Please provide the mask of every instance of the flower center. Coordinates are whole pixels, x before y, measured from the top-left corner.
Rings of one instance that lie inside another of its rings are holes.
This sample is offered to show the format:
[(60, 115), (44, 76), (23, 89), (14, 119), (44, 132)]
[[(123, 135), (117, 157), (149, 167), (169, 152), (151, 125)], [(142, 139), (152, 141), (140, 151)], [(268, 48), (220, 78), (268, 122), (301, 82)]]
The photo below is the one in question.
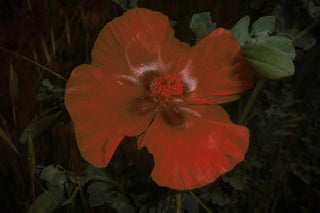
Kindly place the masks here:
[(173, 75), (168, 75), (164, 77), (161, 76), (157, 77), (155, 77), (151, 85), (150, 90), (155, 99), (156, 102), (160, 102), (163, 105), (170, 103), (168, 104), (173, 104), (175, 99), (184, 97), (183, 96), (183, 85), (181, 81), (179, 76)]

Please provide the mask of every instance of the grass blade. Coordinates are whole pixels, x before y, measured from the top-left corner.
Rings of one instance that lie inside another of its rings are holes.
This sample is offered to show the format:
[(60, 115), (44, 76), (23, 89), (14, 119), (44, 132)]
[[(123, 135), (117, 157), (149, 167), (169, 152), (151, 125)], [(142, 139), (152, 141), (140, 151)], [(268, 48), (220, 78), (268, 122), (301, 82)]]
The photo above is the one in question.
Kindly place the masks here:
[(52, 55), (55, 56), (56, 48), (55, 39), (53, 27), (51, 26), (50, 30), (50, 34), (52, 49)]
[(16, 148), (12, 141), (2, 128), (0, 128), (0, 137), (13, 149), (16, 153), (17, 154), (20, 156), (20, 154)]
[(47, 45), (43, 37), (41, 35), (41, 41), (44, 53), (46, 57), (48, 65), (51, 61), (51, 57), (48, 51)]
[(68, 80), (57, 73), (50, 69), (42, 65), (27, 57), (19, 54), (6, 48), (0, 46), (0, 50), (2, 50), (21, 58), (28, 61), (29, 62), (40, 67), (45, 70), (59, 78), (65, 81), (66, 81)]
[(9, 82), (10, 92), (12, 108), (13, 118), (15, 124), (16, 122), (16, 104), (18, 100), (19, 95), (18, 92), (18, 80), (17, 75), (15, 70), (14, 70), (12, 65), (10, 65), (9, 74)]
[(70, 37), (70, 35), (69, 24), (68, 17), (66, 17), (65, 24), (65, 30), (68, 44), (69, 48), (71, 43)]

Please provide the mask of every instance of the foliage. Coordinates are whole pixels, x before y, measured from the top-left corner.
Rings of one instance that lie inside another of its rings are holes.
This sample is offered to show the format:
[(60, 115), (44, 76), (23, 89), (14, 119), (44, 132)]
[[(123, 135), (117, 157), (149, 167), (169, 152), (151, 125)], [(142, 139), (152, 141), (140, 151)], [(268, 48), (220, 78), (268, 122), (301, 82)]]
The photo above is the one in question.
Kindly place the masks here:
[[(90, 166), (82, 160), (78, 152), (70, 119), (63, 105), (64, 81), (47, 72), (39, 66), (32, 65), (16, 56), (0, 50), (1, 62), (0, 87), (0, 143), (2, 154), (0, 161), (1, 212), (33, 212), (34, 208), (41, 212), (175, 212), (175, 191), (157, 186), (149, 177), (153, 164), (152, 157), (145, 149), (137, 150), (135, 138), (126, 138), (121, 145), (107, 168), (99, 169)], [(243, 47), (262, 48), (272, 49), (277, 54), (265, 60), (275, 59), (273, 57), (285, 57), (285, 61), (293, 60), (296, 68), (293, 76), (277, 81), (267, 82), (258, 97), (246, 121), (251, 133), (251, 143), (245, 160), (233, 170), (223, 175), (215, 182), (194, 192), (207, 207), (214, 212), (318, 212), (320, 208), (319, 202), (320, 186), (319, 130), (320, 84), (319, 44), (315, 38), (319, 38), (319, 28), (291, 41), (305, 28), (314, 23), (318, 8), (317, 1), (279, 1), (278, 8), (268, 4), (271, 9), (261, 11), (257, 9), (265, 0), (242, 1), (249, 15), (238, 22), (239, 16), (232, 16), (235, 25), (231, 30)], [(96, 37), (102, 26), (113, 18), (121, 15), (123, 11), (135, 6), (128, 1), (45, 1), (41, 2), (16, 0), (1, 4), (0, 17), (3, 21), (0, 25), (1, 34), (0, 45), (24, 55), (67, 78), (76, 65), (90, 61), (90, 51)], [(178, 1), (177, 6), (172, 8), (171, 3), (158, 1), (150, 6), (150, 1), (140, 0), (137, 5), (163, 12), (176, 21), (175, 30), (178, 37), (189, 43), (198, 42), (219, 25), (222, 16), (231, 5), (226, 0), (223, 7), (203, 1)], [(189, 192), (183, 192), (183, 212), (205, 212), (204, 208), (199, 204)], [(225, 106), (234, 121), (239, 118), (250, 96), (250, 92), (240, 100)], [(28, 145), (31, 137), (34, 146), (35, 158), (29, 159)], [(34, 176), (33, 169), (29, 164), (33, 160), (39, 165)], [(288, 68), (292, 64), (283, 66), (282, 71)], [(292, 74), (292, 68), (285, 75)], [(271, 17), (274, 11), (275, 20)]]

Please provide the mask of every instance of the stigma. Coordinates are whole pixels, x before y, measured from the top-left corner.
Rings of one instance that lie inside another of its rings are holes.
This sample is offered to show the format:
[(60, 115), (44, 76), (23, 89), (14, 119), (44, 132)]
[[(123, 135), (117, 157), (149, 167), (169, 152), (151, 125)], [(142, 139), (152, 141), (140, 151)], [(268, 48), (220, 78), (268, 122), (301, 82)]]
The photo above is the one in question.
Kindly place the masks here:
[(154, 100), (162, 105), (173, 104), (177, 99), (181, 99), (183, 96), (183, 84), (181, 81), (180, 77), (176, 75), (169, 75), (165, 76), (159, 76), (154, 78), (150, 86), (150, 93), (151, 91), (153, 98), (154, 96)]

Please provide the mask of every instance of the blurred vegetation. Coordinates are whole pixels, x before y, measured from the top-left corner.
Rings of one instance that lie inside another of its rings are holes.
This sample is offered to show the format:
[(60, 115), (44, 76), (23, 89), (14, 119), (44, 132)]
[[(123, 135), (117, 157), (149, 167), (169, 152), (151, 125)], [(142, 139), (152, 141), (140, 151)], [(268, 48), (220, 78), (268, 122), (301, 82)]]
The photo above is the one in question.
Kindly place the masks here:
[[(148, 177), (152, 167), (152, 157), (145, 149), (138, 151), (132, 138), (126, 138), (117, 151), (110, 164), (106, 169), (95, 169), (82, 160), (78, 151), (70, 118), (64, 106), (63, 100), (65, 81), (50, 73), (42, 67), (35, 65), (16, 55), (0, 48), (0, 189), (0, 212), (25, 212), (37, 206), (38, 212), (114, 212), (174, 212), (174, 192), (168, 189), (159, 187)], [(245, 160), (232, 171), (222, 176), (216, 182), (193, 192), (214, 212), (320, 212), (320, 60), (320, 45), (316, 38), (320, 38), (320, 30), (318, 26), (310, 33), (305, 34), (295, 41), (296, 53), (295, 63), (296, 75), (280, 81), (266, 82), (246, 122), (251, 131), (251, 143)], [(29, 58), (67, 79), (75, 66), (90, 62), (90, 53), (94, 42), (99, 32), (106, 23), (123, 14), (125, 5), (120, 5), (111, 0), (65, 0), (13, 0), (0, 2), (0, 46)], [(138, 6), (160, 11), (168, 16), (175, 24), (176, 38), (192, 45), (196, 42), (196, 38), (189, 26), (193, 14), (203, 12), (211, 12), (213, 20), (219, 26), (230, 28), (243, 16), (249, 15), (252, 21), (266, 15), (276, 15), (277, 30), (295, 36), (309, 26), (319, 21), (320, 2), (303, 0), (243, 0), (138, 0)], [(225, 105), (233, 120), (237, 121), (250, 95), (249, 91), (241, 100)], [(206, 212), (187, 192), (184, 193), (183, 208), (185, 212)]]

